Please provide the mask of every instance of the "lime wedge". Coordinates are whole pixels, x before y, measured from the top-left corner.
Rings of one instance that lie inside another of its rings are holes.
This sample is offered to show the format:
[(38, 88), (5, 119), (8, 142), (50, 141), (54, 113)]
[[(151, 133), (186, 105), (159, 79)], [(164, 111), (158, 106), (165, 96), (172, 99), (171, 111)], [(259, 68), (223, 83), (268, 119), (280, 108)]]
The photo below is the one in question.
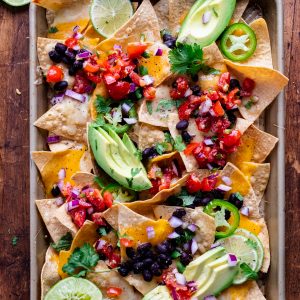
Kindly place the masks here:
[(101, 35), (107, 38), (111, 37), (116, 31), (130, 19), (133, 14), (133, 8), (131, 2), (128, 0), (93, 0), (90, 11), (90, 17), (93, 25), (96, 31)]
[(70, 277), (60, 281), (51, 288), (43, 300), (64, 300), (68, 299), (81, 300), (102, 300), (102, 294), (98, 287), (87, 279)]
[(31, 0), (2, 0), (9, 5), (16, 7), (25, 5), (29, 3), (30, 3)]
[[(258, 254), (256, 250), (253, 246), (249, 243), (247, 238), (243, 236), (233, 234), (235, 235), (230, 236), (230, 237), (219, 240), (220, 244), (225, 248), (226, 252), (235, 254), (239, 259), (241, 264), (242, 263), (246, 263), (252, 270), (257, 270), (258, 264)], [(240, 284), (244, 283), (248, 279), (244, 272), (240, 269), (233, 282), (233, 284)]]

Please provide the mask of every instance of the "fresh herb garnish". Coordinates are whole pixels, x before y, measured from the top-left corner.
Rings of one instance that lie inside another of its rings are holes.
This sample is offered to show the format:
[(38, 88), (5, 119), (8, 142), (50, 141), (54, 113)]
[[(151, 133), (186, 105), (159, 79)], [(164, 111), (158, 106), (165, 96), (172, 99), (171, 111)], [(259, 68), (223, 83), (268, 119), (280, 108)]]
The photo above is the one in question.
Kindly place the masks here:
[(169, 132), (165, 132), (164, 134), (165, 138), (165, 142), (166, 142), (172, 145), (173, 147), (174, 141), (174, 140)]
[(133, 178), (126, 178), (127, 183), (128, 181), (128, 185), (131, 189), (132, 186), (133, 180)]
[(91, 122), (92, 127), (96, 128), (101, 127), (105, 124), (105, 121), (102, 115), (98, 115), (96, 119), (92, 124)]
[(73, 239), (73, 238), (70, 232), (68, 232), (63, 236), (62, 236), (60, 240), (56, 243), (51, 243), (52, 248), (58, 252), (60, 252), (62, 250), (69, 250), (71, 246)]
[(181, 152), (185, 150), (186, 148), (186, 146), (184, 142), (183, 141), (182, 136), (177, 136), (174, 141), (174, 147), (177, 151)]
[(139, 68), (139, 74), (142, 76), (148, 75), (148, 71), (147, 67), (146, 67), (142, 65), (140, 65)]
[(110, 108), (111, 101), (110, 99), (106, 99), (103, 97), (97, 94), (95, 102), (95, 106), (97, 113), (101, 113), (105, 114), (110, 112), (111, 110), (111, 106)]
[(95, 250), (90, 244), (86, 243), (80, 248), (76, 248), (69, 258), (67, 263), (63, 266), (62, 270), (66, 273), (71, 276), (78, 277), (85, 277), (88, 272), (93, 272), (92, 268), (96, 266), (99, 260), (99, 256)]
[(257, 280), (258, 278), (258, 273), (252, 270), (249, 265), (245, 263), (241, 263), (240, 266), (240, 268), (247, 277), (248, 279)]
[(139, 149), (137, 149), (134, 154), (134, 155), (140, 162), (142, 159), (142, 151)]
[(52, 33), (53, 34), (58, 32), (59, 30), (58, 31), (57, 27), (53, 26), (49, 28), (48, 33)]
[(152, 102), (148, 101), (146, 101), (146, 106), (149, 114), (152, 115), (153, 111), (153, 109)]
[(143, 89), (139, 88), (134, 92), (136, 98), (139, 100), (143, 98), (142, 90)]
[(150, 54), (149, 53), (145, 51), (142, 55), (142, 57), (146, 58), (150, 58)]
[(178, 272), (182, 274), (185, 270), (186, 268), (179, 260), (178, 262), (177, 260), (176, 265)]
[(163, 110), (172, 110), (173, 107), (176, 107), (176, 102), (172, 100), (162, 100), (158, 103), (157, 107), (156, 112)]
[(236, 196), (238, 200), (243, 201), (244, 199), (242, 195), (241, 196), (240, 192), (236, 192), (235, 195)]
[(250, 99), (245, 105), (244, 105), (247, 110), (251, 109), (251, 107), (252, 107), (254, 103), (253, 100)]
[(98, 184), (101, 189), (105, 188), (106, 186), (102, 179), (100, 177), (96, 176), (95, 178), (94, 176), (94, 182)]
[(18, 241), (18, 237), (17, 236), (13, 236), (11, 240), (12, 245), (15, 246), (16, 246)]
[(99, 227), (97, 230), (97, 231), (101, 237), (104, 236), (106, 236), (108, 234), (106, 228), (104, 227)]
[(155, 148), (159, 155), (161, 155), (168, 150), (168, 148), (169, 144), (167, 142), (164, 142), (156, 144)]
[(172, 252), (171, 257), (173, 259), (175, 259), (181, 256), (181, 253), (178, 251), (176, 250)]

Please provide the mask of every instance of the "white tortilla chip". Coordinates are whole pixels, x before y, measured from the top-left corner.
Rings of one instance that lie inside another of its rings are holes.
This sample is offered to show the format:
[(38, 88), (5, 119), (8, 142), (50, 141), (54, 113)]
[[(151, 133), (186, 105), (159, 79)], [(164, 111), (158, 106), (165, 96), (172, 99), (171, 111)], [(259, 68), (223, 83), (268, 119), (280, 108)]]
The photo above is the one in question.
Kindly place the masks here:
[(57, 135), (62, 136), (68, 139), (80, 142), (87, 143), (86, 138), (86, 124), (89, 120), (88, 109), (88, 102), (82, 103), (69, 97), (65, 97), (63, 101), (55, 105), (37, 120), (34, 125), (38, 127), (52, 132)]
[(59, 208), (56, 204), (56, 199), (45, 199), (41, 200), (36, 200), (36, 204), (44, 222), (50, 235), (52, 239), (55, 243), (59, 241), (62, 236), (69, 232), (74, 236), (77, 231), (76, 227), (72, 221), (71, 216), (67, 214), (64, 205)]
[(142, 123), (139, 130), (138, 135), (138, 148), (141, 150), (154, 146), (158, 143), (161, 143), (165, 141), (165, 136), (163, 130), (158, 127), (153, 126), (145, 123)]
[[(136, 288), (141, 294), (145, 295), (152, 290), (157, 286), (159, 282), (156, 281), (156, 278), (155, 278), (150, 282), (148, 282), (144, 281), (142, 275), (138, 274), (131, 274), (125, 277), (125, 278), (128, 283), (132, 286)], [(158, 281), (158, 278), (157, 279)]]
[(160, 0), (154, 5), (154, 9), (158, 18), (159, 23), (160, 27), (161, 30), (170, 28), (169, 27), (169, 2), (166, 0)]
[[(51, 152), (55, 152), (62, 151), (70, 149), (81, 149), (85, 146), (84, 145), (71, 140), (63, 139), (60, 142), (56, 143), (47, 144)], [(49, 134), (49, 136), (52, 136), (56, 134), (54, 134)]]

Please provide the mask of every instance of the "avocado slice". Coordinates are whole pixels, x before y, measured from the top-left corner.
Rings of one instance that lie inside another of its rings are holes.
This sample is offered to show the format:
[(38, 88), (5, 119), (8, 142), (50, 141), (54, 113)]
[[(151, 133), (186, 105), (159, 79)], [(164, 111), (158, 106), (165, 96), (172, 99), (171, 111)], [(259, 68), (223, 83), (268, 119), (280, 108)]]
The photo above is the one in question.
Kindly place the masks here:
[(193, 6), (190, 10), (181, 27), (177, 41), (177, 42), (181, 43), (194, 44), (194, 43), (199, 44), (202, 48), (214, 43), (228, 25), (235, 9), (236, 0), (198, 0)]
[(117, 134), (112, 131), (108, 133), (100, 127), (96, 129), (90, 125), (88, 127), (88, 140), (96, 160), (98, 164), (104, 171), (121, 185), (129, 189), (140, 191), (148, 189), (153, 186), (147, 176), (146, 170), (141, 162), (137, 160), (133, 153), (129, 151)]
[(145, 297), (141, 300), (173, 300), (173, 299), (170, 294), (168, 288), (165, 286), (157, 286), (157, 287), (144, 296)]

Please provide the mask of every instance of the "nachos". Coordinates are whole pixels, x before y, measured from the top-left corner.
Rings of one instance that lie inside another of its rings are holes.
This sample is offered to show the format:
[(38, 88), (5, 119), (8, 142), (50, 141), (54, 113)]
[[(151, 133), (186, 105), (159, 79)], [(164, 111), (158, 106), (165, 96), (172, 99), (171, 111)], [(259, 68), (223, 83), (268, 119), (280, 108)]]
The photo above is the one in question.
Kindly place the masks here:
[(49, 27), (47, 37), (38, 37), (37, 48), (39, 64), (48, 87), (48, 109), (33, 125), (47, 133), (46, 138), (47, 148), (32, 152), (32, 158), (40, 172), (40, 178), (45, 190), (45, 199), (36, 199), (36, 205), (53, 241), (47, 251), (41, 275), (41, 299), (126, 299), (163, 300), (264, 299), (262, 274), (268, 272), (271, 260), (268, 230), (264, 215), (265, 192), (272, 167), (266, 160), (279, 140), (256, 125), (257, 121), (289, 81), (286, 77), (273, 68), (270, 40), (267, 24), (260, 15), (248, 24), (242, 17), (245, 10), (251, 11), (248, 1), (240, 0), (156, 1), (154, 5), (148, 0), (136, 5), (129, 1), (101, 0), (44, 1), (36, 0), (36, 4), (45, 8)]

